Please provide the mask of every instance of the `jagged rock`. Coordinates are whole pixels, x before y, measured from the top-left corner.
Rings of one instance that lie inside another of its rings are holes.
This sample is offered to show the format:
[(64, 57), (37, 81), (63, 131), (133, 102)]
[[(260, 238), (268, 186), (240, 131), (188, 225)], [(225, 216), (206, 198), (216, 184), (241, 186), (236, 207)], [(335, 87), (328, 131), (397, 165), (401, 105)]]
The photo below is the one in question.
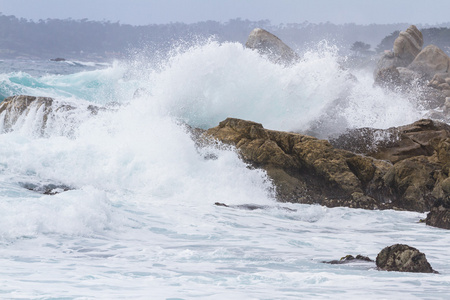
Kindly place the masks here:
[[(450, 199), (448, 196), (445, 198), (441, 198), (436, 201), (427, 216), (425, 221), (427, 225), (440, 228), (446, 229), (450, 229)], [(450, 178), (447, 178), (442, 184), (442, 188), (445, 190), (448, 195), (450, 192)]]
[(346, 255), (346, 256), (341, 258), (340, 260), (325, 261), (322, 263), (333, 264), (345, 264), (359, 262), (374, 262), (373, 260), (366, 256), (360, 255), (358, 255), (355, 257), (351, 255)]
[[(385, 143), (377, 152), (372, 149), (373, 157), (358, 155), (352, 152), (335, 148), (327, 141), (300, 134), (268, 130), (264, 129), (260, 123), (228, 118), (217, 126), (206, 131), (207, 136), (215, 138), (224, 143), (236, 146), (243, 159), (255, 167), (265, 169), (275, 185), (278, 199), (282, 201), (305, 203), (316, 203), (331, 207), (342, 206), (370, 209), (382, 209), (389, 208), (411, 210), (423, 212), (431, 208), (436, 198), (448, 194), (442, 186), (447, 177), (450, 164), (450, 142), (448, 125), (434, 122), (430, 120), (422, 120), (407, 126), (391, 129), (393, 138)], [(351, 151), (360, 150), (368, 141), (355, 139), (351, 147)], [(366, 137), (371, 135), (367, 130), (359, 136)], [(377, 141), (376, 134), (372, 134), (373, 141)]]
[[(55, 101), (53, 98), (45, 97), (39, 97), (22, 95), (8, 97), (0, 103), (0, 132), (7, 132), (12, 131), (16, 123), (31, 113), (36, 113), (35, 119), (32, 121), (36, 123), (34, 126), (39, 133), (43, 135), (50, 119), (54, 116), (54, 114), (73, 111), (78, 108), (74, 104), (70, 103), (60, 102)], [(94, 105), (89, 105), (85, 108), (90, 114), (95, 115), (101, 110), (105, 109)]]
[(381, 270), (389, 271), (408, 272), (431, 273), (436, 273), (428, 262), (424, 254), (415, 248), (411, 247), (407, 245), (400, 244), (396, 244), (385, 248), (377, 255), (376, 262), (377, 267)]
[(299, 59), (298, 55), (288, 46), (279, 39), (279, 38), (267, 31), (259, 28), (255, 28), (250, 34), (245, 45), (248, 48), (257, 50), (261, 54), (266, 56), (273, 62), (287, 65), (293, 63)]
[(450, 137), (450, 126), (444, 123), (427, 119), (422, 119), (411, 124), (403, 126), (389, 128), (384, 130), (380, 129), (367, 128), (363, 128), (351, 130), (335, 138), (330, 139), (330, 143), (337, 148), (371, 156), (378, 159), (387, 160), (395, 164), (401, 160), (421, 155), (430, 156), (435, 152), (435, 148), (432, 143), (434, 139), (444, 139)]
[(443, 52), (440, 48), (434, 45), (429, 45), (420, 52), (414, 60), (408, 67), (408, 69), (415, 71), (426, 76), (427, 79), (432, 79), (433, 76), (438, 73), (448, 73), (450, 65), (450, 57)]
[(306, 203), (319, 203), (330, 207), (339, 206), (374, 209), (390, 205), (384, 201), (382, 176), (386, 173), (391, 165), (387, 162), (377, 161), (371, 158), (356, 155), (347, 151), (335, 149), (326, 141), (303, 135), (264, 129), (261, 124), (237, 119), (228, 118), (216, 127), (208, 130), (206, 134), (228, 144), (235, 145), (239, 150), (243, 159), (257, 167), (263, 167), (272, 179), (277, 188), (278, 199), (282, 201)]
[(418, 30), (416, 26), (412, 25), (405, 31), (400, 32), (399, 37), (394, 41), (393, 50), (394, 56), (399, 58), (406, 63), (406, 65), (412, 62), (422, 49), (423, 43), (423, 37), (422, 33)]
[(406, 67), (412, 62), (422, 49), (423, 43), (423, 38), (422, 33), (418, 30), (416, 26), (412, 25), (405, 31), (402, 31), (394, 42), (393, 51), (385, 53), (379, 60), (375, 69), (374, 74), (374, 78), (376, 78), (379, 71), (384, 69), (402, 67)]

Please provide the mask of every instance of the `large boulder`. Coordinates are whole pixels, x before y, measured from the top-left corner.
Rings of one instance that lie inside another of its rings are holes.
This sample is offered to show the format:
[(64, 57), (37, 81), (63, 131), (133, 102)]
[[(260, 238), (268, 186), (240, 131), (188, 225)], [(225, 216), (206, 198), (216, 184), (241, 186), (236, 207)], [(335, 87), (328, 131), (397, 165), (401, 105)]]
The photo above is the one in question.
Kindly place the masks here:
[(375, 69), (374, 74), (374, 78), (376, 78), (379, 71), (388, 68), (406, 67), (412, 62), (422, 49), (423, 43), (423, 38), (422, 33), (418, 30), (416, 26), (412, 25), (405, 31), (402, 31), (394, 42), (393, 51), (385, 53), (379, 60)]
[(256, 50), (261, 54), (267, 56), (272, 62), (287, 65), (293, 63), (299, 59), (299, 56), (288, 46), (277, 37), (269, 32), (260, 28), (256, 28), (251, 32), (245, 45), (248, 48)]
[(412, 25), (405, 31), (400, 32), (399, 37), (394, 41), (393, 50), (394, 56), (400, 58), (406, 65), (412, 62), (422, 49), (423, 45), (423, 37), (422, 33), (418, 30), (416, 26)]
[(396, 244), (385, 248), (377, 255), (376, 262), (377, 267), (381, 270), (390, 271), (406, 272), (427, 273), (436, 273), (428, 262), (425, 255), (421, 252), (415, 248), (411, 247), (407, 245), (400, 244)]
[(409, 69), (417, 72), (424, 75), (428, 79), (432, 79), (435, 74), (442, 73), (448, 73), (450, 65), (450, 57), (446, 54), (438, 47), (434, 45), (428, 45), (417, 55), (412, 63), (408, 67)]

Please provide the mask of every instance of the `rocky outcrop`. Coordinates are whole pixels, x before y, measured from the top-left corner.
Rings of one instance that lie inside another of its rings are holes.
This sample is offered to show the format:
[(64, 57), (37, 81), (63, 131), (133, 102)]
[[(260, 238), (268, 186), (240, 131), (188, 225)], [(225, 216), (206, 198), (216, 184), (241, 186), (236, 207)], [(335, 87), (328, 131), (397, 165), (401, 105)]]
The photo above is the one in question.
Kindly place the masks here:
[(435, 200), (450, 195), (444, 186), (449, 174), (450, 159), (449, 155), (450, 125), (430, 120), (421, 120), (412, 124), (395, 128), (391, 128), (384, 130), (365, 128), (353, 130), (329, 142), (336, 147), (390, 162), (394, 164), (383, 177), (385, 185), (389, 187), (393, 197), (411, 210), (426, 211), (432, 207)]
[(446, 98), (450, 97), (450, 57), (435, 45), (429, 45), (422, 50), (423, 42), (422, 34), (416, 27), (412, 25), (395, 40), (393, 52), (387, 53), (381, 57), (374, 72), (374, 83), (379, 86), (393, 90), (402, 92), (415, 98), (425, 109), (432, 110), (429, 114), (428, 117), (448, 122), (450, 118), (449, 110), (445, 104)]
[[(34, 127), (39, 135), (44, 135), (49, 122), (57, 114), (61, 114), (65, 112), (70, 112), (76, 110), (78, 107), (71, 103), (60, 102), (56, 101), (52, 98), (46, 97), (40, 97), (21, 95), (8, 97), (0, 103), (0, 133), (12, 131), (17, 123), (23, 123), (26, 116), (33, 115), (33, 119)], [(86, 110), (89, 114), (96, 115), (100, 110), (104, 110), (104, 108), (93, 105), (87, 105)]]
[(269, 58), (272, 62), (287, 65), (291, 64), (295, 62), (299, 59), (298, 55), (288, 46), (277, 37), (269, 32), (260, 28), (256, 28), (251, 32), (245, 45), (248, 48), (256, 50), (261, 54)]
[[(443, 199), (441, 198), (436, 201), (428, 214), (425, 221), (427, 225), (441, 228), (446, 229), (450, 229), (450, 198), (448, 197)], [(450, 194), (450, 178), (447, 178), (442, 185), (446, 192)]]
[(394, 51), (385, 53), (380, 59), (374, 72), (374, 77), (377, 78), (378, 72), (384, 69), (394, 67), (394, 68), (401, 67), (406, 67), (412, 62), (422, 49), (423, 43), (423, 38), (422, 33), (418, 30), (416, 26), (412, 25), (405, 31), (400, 32), (399, 37), (394, 41), (393, 50)]
[(397, 57), (407, 65), (412, 62), (422, 49), (423, 45), (423, 37), (422, 33), (418, 30), (416, 26), (412, 25), (405, 31), (400, 32), (399, 37), (394, 41), (393, 50), (394, 56)]
[(436, 273), (428, 262), (424, 254), (415, 248), (405, 245), (400, 244), (396, 244), (385, 248), (377, 255), (376, 262), (377, 267), (381, 270), (390, 271), (406, 272), (427, 273)]
[[(448, 129), (443, 125), (425, 120), (412, 124), (403, 134), (416, 133), (409, 137), (409, 143), (418, 143), (416, 147), (405, 143), (403, 150), (395, 152), (387, 147), (382, 160), (335, 148), (327, 141), (300, 134), (266, 130), (259, 123), (229, 118), (207, 131), (206, 135), (214, 138), (224, 143), (236, 146), (243, 159), (255, 167), (265, 169), (276, 186), (278, 200), (283, 201), (313, 204), (316, 203), (331, 207), (338, 206), (371, 209), (382, 209), (389, 208), (420, 211), (427, 211), (432, 207), (435, 198), (447, 193), (441, 185), (447, 177), (450, 163), (449, 156), (446, 151)], [(419, 130), (434, 126), (438, 129), (442, 125), (444, 129), (424, 133)], [(392, 157), (392, 161), (386, 161), (385, 157)]]
[(337, 148), (346, 150), (380, 159), (389, 161), (394, 164), (404, 159), (419, 156), (430, 156), (434, 154), (436, 150), (433, 142), (437, 139), (443, 139), (450, 138), (450, 126), (444, 123), (427, 119), (423, 119), (408, 125), (383, 129), (363, 128), (351, 130), (335, 138), (330, 139), (330, 143)]

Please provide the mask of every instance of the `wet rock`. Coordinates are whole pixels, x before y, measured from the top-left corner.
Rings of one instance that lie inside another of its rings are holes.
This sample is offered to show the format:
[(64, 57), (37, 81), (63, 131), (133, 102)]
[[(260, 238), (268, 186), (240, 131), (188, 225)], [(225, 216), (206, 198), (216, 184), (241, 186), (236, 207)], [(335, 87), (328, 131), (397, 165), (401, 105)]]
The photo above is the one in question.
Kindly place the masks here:
[[(425, 219), (425, 223), (430, 226), (446, 229), (450, 229), (450, 197), (442, 198), (435, 201), (433, 206)], [(444, 181), (443, 185), (445, 185), (446, 192), (449, 193), (450, 187), (450, 178), (448, 178)]]
[(18, 183), (24, 188), (41, 194), (48, 195), (54, 195), (67, 191), (72, 190), (74, 189), (66, 185), (57, 183), (38, 183), (20, 182), (22, 183)]
[[(337, 141), (330, 142), (299, 134), (264, 129), (261, 124), (243, 120), (228, 118), (217, 126), (206, 131), (203, 135), (235, 146), (244, 160), (256, 168), (263, 168), (275, 184), (278, 201), (311, 204), (316, 203), (330, 207), (343, 206), (354, 208), (375, 209), (391, 208), (424, 212), (431, 208), (436, 198), (448, 195), (445, 183), (449, 173), (450, 163), (450, 130), (448, 125), (428, 120), (421, 120), (410, 125), (390, 129), (389, 134), (372, 130), (357, 131), (360, 135), (356, 137), (353, 133)], [(384, 135), (386, 140), (380, 143)], [(358, 152), (365, 155), (359, 155), (352, 152)]]
[(400, 244), (396, 244), (385, 248), (377, 255), (376, 262), (377, 267), (381, 270), (389, 271), (408, 272), (431, 273), (436, 273), (428, 262), (424, 254), (415, 248), (411, 247), (407, 245)]
[(373, 262), (375, 261), (366, 256), (358, 255), (355, 257), (351, 255), (346, 255), (339, 260), (325, 261), (322, 263), (333, 264), (345, 264), (359, 262)]
[(291, 64), (295, 62), (299, 59), (298, 55), (288, 46), (279, 39), (279, 38), (267, 31), (259, 28), (255, 28), (250, 34), (245, 45), (247, 48), (257, 50), (261, 54), (268, 57), (272, 62), (287, 65)]
[[(36, 114), (35, 115), (33, 120), (35, 129), (41, 135), (45, 135), (45, 130), (49, 122), (56, 114), (60, 115), (65, 112), (69, 112), (78, 109), (73, 103), (60, 102), (48, 97), (39, 97), (22, 95), (8, 97), (0, 103), (0, 127), (0, 131), (7, 132), (12, 131), (17, 122), (24, 119), (28, 115)], [(95, 115), (101, 110), (105, 109), (94, 105), (89, 105), (85, 108), (90, 114)]]
[(384, 188), (382, 178), (392, 164), (361, 156), (345, 151), (333, 148), (328, 141), (316, 139), (310, 136), (264, 129), (261, 124), (237, 119), (228, 118), (216, 127), (208, 130), (205, 134), (224, 143), (233, 145), (238, 148), (243, 159), (254, 166), (265, 169), (275, 185), (278, 199), (284, 202), (311, 203), (317, 203), (331, 207), (340, 206), (373, 209), (389, 206), (385, 201)]
[(404, 159), (422, 155), (427, 156), (432, 156), (435, 152), (435, 145), (432, 143), (437, 139), (445, 139), (450, 137), (450, 126), (444, 123), (427, 119), (422, 119), (411, 124), (403, 126), (389, 128), (384, 130), (380, 129), (365, 128), (350, 130), (342, 134), (335, 138), (330, 139), (330, 143), (335, 147), (383, 160), (387, 160), (394, 164)]
[(215, 202), (214, 205), (219, 206), (233, 208), (247, 210), (264, 210), (271, 209), (275, 208), (284, 210), (290, 212), (296, 212), (297, 210), (282, 206), (272, 206), (264, 205), (252, 204), (232, 205), (228, 205), (224, 203), (219, 202)]

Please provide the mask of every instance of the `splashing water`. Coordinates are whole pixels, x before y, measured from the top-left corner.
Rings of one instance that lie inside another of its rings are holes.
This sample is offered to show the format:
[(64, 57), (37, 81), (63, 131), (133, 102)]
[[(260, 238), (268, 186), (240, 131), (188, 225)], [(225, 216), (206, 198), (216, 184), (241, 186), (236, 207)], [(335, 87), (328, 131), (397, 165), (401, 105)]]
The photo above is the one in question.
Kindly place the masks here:
[[(264, 299), (333, 298), (338, 294), (351, 299), (405, 296), (416, 298), (432, 295), (439, 299), (447, 294), (450, 270), (445, 250), (450, 238), (447, 232), (416, 223), (424, 215), (408, 212), (355, 210), (344, 208), (331, 209), (312, 205), (282, 204), (296, 211), (283, 210), (274, 199), (274, 189), (265, 172), (248, 167), (231, 147), (197, 147), (185, 125), (209, 129), (228, 117), (242, 118), (262, 123), (266, 128), (290, 131), (312, 131), (323, 137), (349, 128), (365, 126), (383, 128), (415, 121), (422, 113), (413, 99), (373, 87), (371, 78), (361, 72), (354, 81), (349, 71), (341, 68), (336, 49), (324, 43), (305, 53), (299, 62), (289, 67), (274, 64), (239, 44), (208, 42), (175, 52), (166, 60), (116, 62), (109, 68), (63, 75), (48, 74), (38, 77), (21, 72), (0, 74), (2, 96), (19, 93), (56, 98), (53, 106), (69, 104), (75, 108), (62, 112), (51, 112), (42, 135), (43, 110), (32, 109), (9, 130), (0, 134), (0, 255), (0, 293), (7, 298), (92, 298), (181, 299), (190, 298), (213, 299)], [(395, 274), (375, 271), (373, 263), (338, 267), (319, 263), (349, 254), (363, 254), (374, 258), (383, 247), (403, 241), (424, 251), (432, 264), (442, 275)], [(24, 184), (44, 185), (48, 183), (61, 183), (74, 189), (52, 196), (23, 189)], [(214, 202), (264, 205), (266, 210), (247, 211), (213, 206)], [(86, 109), (90, 104), (108, 107), (94, 116)], [(113, 109), (106, 106), (117, 103)]]

